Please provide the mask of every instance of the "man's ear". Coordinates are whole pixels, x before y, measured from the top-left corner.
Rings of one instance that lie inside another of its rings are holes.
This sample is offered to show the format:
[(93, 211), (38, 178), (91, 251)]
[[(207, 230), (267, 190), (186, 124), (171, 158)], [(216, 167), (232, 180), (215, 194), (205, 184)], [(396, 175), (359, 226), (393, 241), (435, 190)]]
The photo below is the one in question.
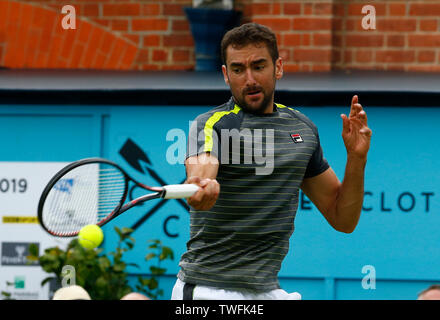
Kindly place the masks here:
[(229, 85), (229, 80), (227, 74), (227, 70), (225, 65), (222, 65), (222, 70), (224, 78), (225, 83), (228, 85)]
[(277, 80), (281, 79), (283, 75), (283, 62), (281, 57), (280, 57), (276, 60), (275, 65), (275, 75)]

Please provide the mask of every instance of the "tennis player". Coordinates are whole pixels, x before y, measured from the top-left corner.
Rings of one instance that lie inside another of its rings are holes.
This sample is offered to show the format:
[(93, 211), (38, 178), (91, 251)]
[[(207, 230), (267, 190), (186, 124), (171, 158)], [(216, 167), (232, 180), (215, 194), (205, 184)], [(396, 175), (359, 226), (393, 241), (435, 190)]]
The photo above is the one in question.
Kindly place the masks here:
[[(249, 22), (226, 33), (221, 44), (224, 80), (230, 87), (232, 98), (224, 104), (198, 116), (190, 129), (188, 152), (186, 163), (187, 183), (196, 183), (202, 188), (187, 201), (190, 206), (190, 238), (187, 244), (187, 250), (181, 257), (178, 278), (173, 289), (172, 299), (230, 299), (302, 299), (299, 293), (288, 293), (279, 287), (278, 274), (283, 260), (289, 249), (289, 241), (294, 229), (294, 220), (298, 205), (299, 188), (305, 193), (335, 230), (346, 233), (352, 233), (359, 220), (363, 201), (364, 187), (364, 173), (372, 132), (367, 125), (367, 116), (356, 96), (352, 97), (350, 115), (342, 115), (342, 136), (347, 152), (347, 160), (344, 178), (341, 183), (323, 155), (317, 128), (305, 115), (293, 109), (274, 102), (275, 83), (283, 77), (283, 62), (278, 53), (276, 37), (268, 27)], [(234, 150), (234, 139), (239, 139), (240, 148)], [(254, 160), (265, 156), (266, 162)], [(254, 156), (252, 162), (247, 161), (250, 155)], [(241, 154), (235, 158), (238, 149)]]

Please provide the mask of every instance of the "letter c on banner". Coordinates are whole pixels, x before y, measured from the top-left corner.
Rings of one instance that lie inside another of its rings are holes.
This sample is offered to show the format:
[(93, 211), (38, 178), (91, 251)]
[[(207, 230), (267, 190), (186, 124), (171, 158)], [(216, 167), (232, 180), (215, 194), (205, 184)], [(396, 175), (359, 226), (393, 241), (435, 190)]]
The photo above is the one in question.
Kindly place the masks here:
[(170, 233), (168, 230), (168, 222), (172, 219), (179, 220), (179, 217), (175, 215), (172, 215), (168, 217), (164, 220), (163, 227), (164, 232), (168, 237), (175, 238), (179, 236), (179, 234), (177, 233)]

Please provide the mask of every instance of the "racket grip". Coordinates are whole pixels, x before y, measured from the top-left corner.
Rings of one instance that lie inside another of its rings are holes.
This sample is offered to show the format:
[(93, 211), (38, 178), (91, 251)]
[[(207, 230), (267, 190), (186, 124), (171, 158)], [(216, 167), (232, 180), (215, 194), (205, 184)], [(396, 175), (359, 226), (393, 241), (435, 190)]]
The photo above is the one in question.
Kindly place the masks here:
[(174, 185), (169, 185), (163, 186), (165, 193), (163, 197), (165, 199), (171, 199), (186, 198), (190, 197), (199, 190), (198, 186), (194, 184), (178, 184)]

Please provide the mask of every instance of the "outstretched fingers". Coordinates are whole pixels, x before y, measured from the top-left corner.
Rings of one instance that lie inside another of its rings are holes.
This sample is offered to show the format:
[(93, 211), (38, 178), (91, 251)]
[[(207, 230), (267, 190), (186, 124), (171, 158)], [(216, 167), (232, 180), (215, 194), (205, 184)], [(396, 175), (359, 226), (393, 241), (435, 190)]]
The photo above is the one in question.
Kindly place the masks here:
[(342, 121), (343, 127), (343, 134), (345, 134), (349, 133), (351, 128), (350, 124), (350, 120), (349, 119), (345, 114), (341, 114)]
[(356, 115), (358, 111), (358, 106), (356, 105), (360, 105), (358, 103), (358, 96), (356, 95), (355, 94), (352, 98), (350, 112), (349, 116), (350, 118), (356, 116)]
[(366, 124), (363, 120), (356, 118), (354, 118), (349, 120), (353, 129), (354, 130), (369, 137), (372, 135), (372, 131)]

